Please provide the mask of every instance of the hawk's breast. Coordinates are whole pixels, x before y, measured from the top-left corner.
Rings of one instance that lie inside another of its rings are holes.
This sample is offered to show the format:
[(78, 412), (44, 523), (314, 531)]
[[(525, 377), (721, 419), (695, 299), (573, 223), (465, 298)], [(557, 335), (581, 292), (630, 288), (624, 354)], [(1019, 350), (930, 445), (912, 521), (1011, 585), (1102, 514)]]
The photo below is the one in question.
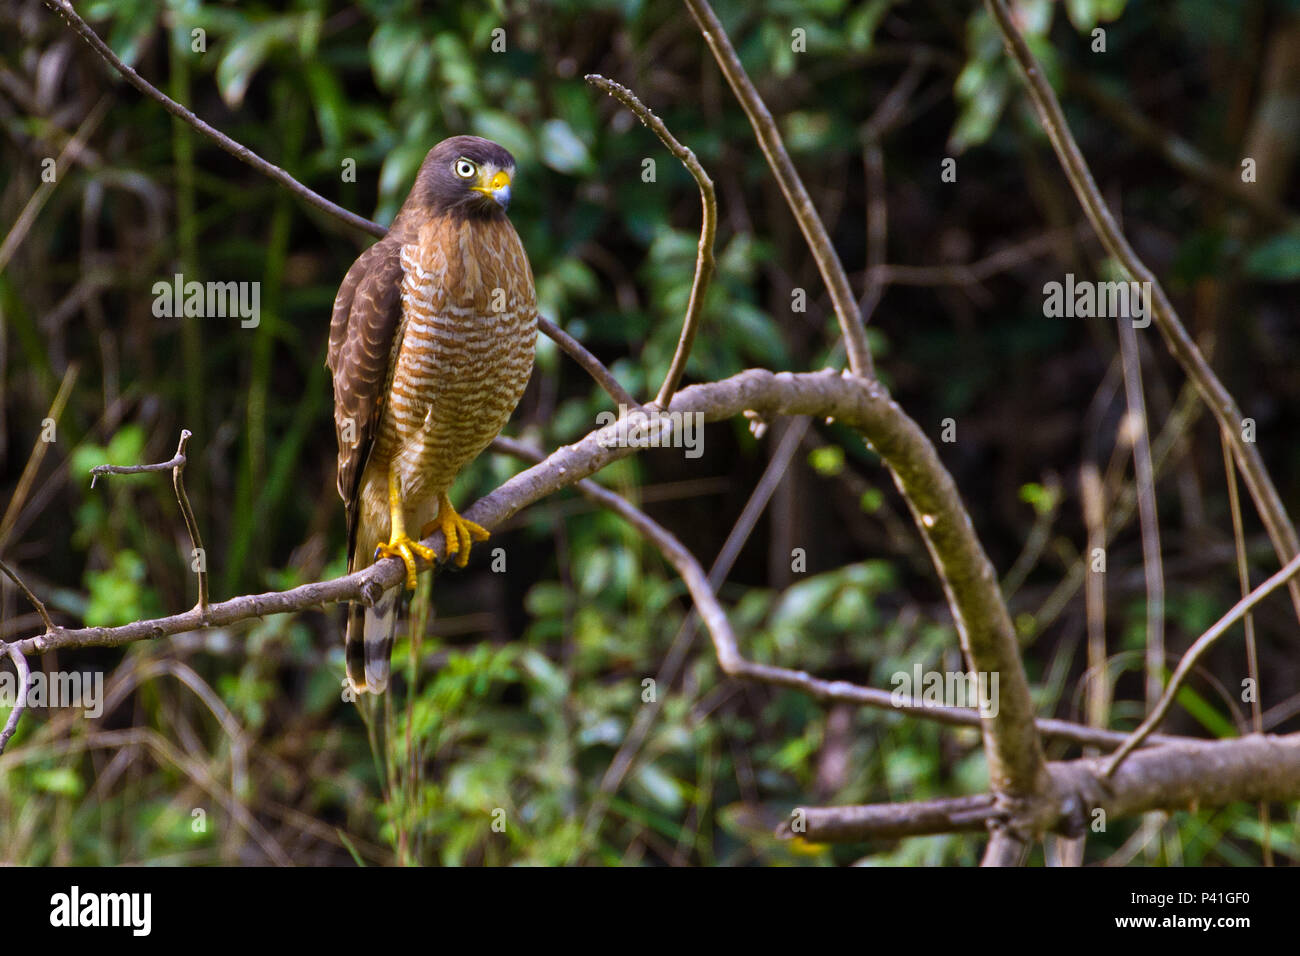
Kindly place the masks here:
[(402, 324), (397, 340), (393, 377), (379, 442), (401, 478), (405, 496), (421, 499), (447, 490), (459, 472), (499, 434), (520, 399), (532, 370), (536, 333), (536, 306), (532, 276), (521, 242), (507, 219), (478, 220), (444, 217), (421, 227), (417, 240), (402, 247)]

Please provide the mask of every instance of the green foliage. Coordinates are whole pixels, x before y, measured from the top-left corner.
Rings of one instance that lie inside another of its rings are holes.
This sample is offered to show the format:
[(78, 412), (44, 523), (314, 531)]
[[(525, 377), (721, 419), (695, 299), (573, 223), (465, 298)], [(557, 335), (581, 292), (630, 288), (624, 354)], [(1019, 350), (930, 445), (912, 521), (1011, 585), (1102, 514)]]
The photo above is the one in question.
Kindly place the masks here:
[[(342, 864), (971, 864), (981, 840), (967, 835), (830, 848), (771, 835), (792, 806), (904, 800), (976, 792), (988, 786), (978, 733), (863, 709), (843, 714), (798, 692), (730, 682), (700, 629), (681, 637), (689, 605), (681, 579), (633, 530), (573, 495), (560, 495), (523, 512), (478, 550), (469, 569), (424, 582), (394, 654), (395, 685), (383, 700), (344, 701), (338, 610), (287, 616), (59, 658), (105, 674), (117, 704), (101, 721), (56, 711), (26, 715), (0, 771), (0, 863), (73, 864), (300, 862)], [(530, 254), (541, 311), (588, 345), (635, 396), (652, 394), (670, 364), (692, 285), (701, 209), (695, 183), (650, 132), (581, 80), (589, 69), (629, 83), (699, 157), (719, 187), (718, 264), (687, 373), (688, 384), (757, 366), (777, 370), (839, 365), (838, 333), (812, 261), (742, 115), (681, 10), (641, 1), (557, 0), (536, 11), (495, 4), (96, 0), (78, 8), (129, 63), (201, 116), (342, 206), (389, 223), (428, 149), (444, 136), (471, 131), (500, 141), (520, 161), (512, 216)], [(61, 377), (75, 361), (79, 377), (36, 487), (41, 514), (0, 550), (28, 567), (55, 614), (105, 627), (191, 607), (196, 588), (168, 474), (106, 477), (89, 489), (88, 469), (170, 459), (181, 426), (195, 431), (187, 480), (209, 556), (214, 599), (330, 578), (346, 571), (324, 348), (335, 289), (363, 242), (133, 94), (116, 97), (85, 161), (72, 164), (1, 278), (6, 493), (14, 489)], [(914, 55), (928, 64), (905, 127), (885, 140), (889, 262), (923, 266), (971, 261), (1076, 216), (1073, 200), (1043, 167), (1046, 150), (983, 6), (930, 10), (892, 0), (730, 0), (716, 8), (766, 99), (859, 292), (866, 230), (861, 130)], [(1038, 265), (1027, 256), (1011, 278), (929, 288), (890, 286), (868, 332), (884, 381), (922, 423), (961, 412), (960, 446), (940, 447), (999, 569), (1010, 567), (1023, 542), (1014, 523), (1058, 515), (1030, 593), (1055, 584), (1084, 539), (1071, 490), (1046, 483), (1043, 463), (1078, 455), (1079, 435), (1025, 457), (1018, 442), (1051, 440), (1038, 415), (1081, 423), (1107, 366), (1080, 329), (1041, 322)], [(824, 444), (794, 458), (795, 503), (757, 527), (721, 593), (745, 655), (882, 689), (911, 668), (964, 668), (941, 591), (881, 459), (841, 426), (816, 422)], [(651, 453), (608, 467), (597, 479), (648, 509), (708, 565), (766, 464), (768, 449), (739, 422), (711, 426), (702, 462)], [(1225, 217), (1197, 216), (1146, 153), (1128, 167), (1102, 169), (1106, 184), (1151, 176), (1120, 198), (1150, 215), (1178, 295), (1235, 271), (1279, 285), (1300, 276), (1295, 235), (1238, 234)], [(1119, 0), (1014, 3), (1054, 88), (1085, 67), (1091, 28), (1106, 26), (1112, 49), (1142, 42), (1156, 12)], [(611, 401), (544, 338), (535, 383), (509, 430), (549, 449), (586, 435)], [(1079, 717), (1080, 599), (1054, 619), (1039, 607), (1014, 607), (1041, 713)], [(55, 154), (104, 89), (104, 67), (76, 42), (50, 115), (7, 117), (16, 197), (36, 155)], [(160, 320), (150, 311), (153, 282), (175, 275), (260, 283), (263, 313), (255, 330), (222, 319)], [(1175, 816), (1162, 852), (1188, 863), (1257, 863), (1264, 834), (1248, 807)], [(1168, 599), (1170, 647), (1185, 645), (1232, 602), (1234, 582), (1177, 580)], [(1126, 590), (1108, 606), (1111, 687), (1140, 686), (1146, 607)], [(1241, 53), (1244, 19), (1231, 3), (1183, 0), (1177, 43)], [(1183, 691), (1178, 710), (1188, 728), (1224, 737), (1240, 731), (1237, 712), (1204, 682)], [(520, 470), (507, 456), (485, 456), (459, 479), (452, 498), (467, 503)], [(1250, 380), (1293, 351), (1284, 337), (1251, 351), (1222, 347), (1215, 361), (1246, 361)], [(1201, 75), (1168, 114), (1213, 115), (1225, 85)], [(49, 15), (8, 62), (22, 70), (66, 31)], [(1113, 129), (1078, 128), (1087, 155), (1121, 163)], [(791, 525), (813, 568), (795, 573), (774, 544)], [(961, 190), (936, 191), (938, 160), (962, 151)], [(1142, 719), (1141, 692), (1120, 695), (1110, 715), (1116, 727)], [(1274, 853), (1300, 857), (1293, 821), (1268, 832)], [(1153, 102), (1142, 79), (1109, 78), (1127, 99)], [(1131, 829), (1090, 841), (1090, 860), (1121, 847)], [(610, 767), (652, 712), (617, 782)], [(1217, 150), (1219, 128), (1181, 130)], [(487, 569), (498, 544), (510, 563), (505, 575)], [(807, 312), (792, 310), (792, 290), (807, 291)]]

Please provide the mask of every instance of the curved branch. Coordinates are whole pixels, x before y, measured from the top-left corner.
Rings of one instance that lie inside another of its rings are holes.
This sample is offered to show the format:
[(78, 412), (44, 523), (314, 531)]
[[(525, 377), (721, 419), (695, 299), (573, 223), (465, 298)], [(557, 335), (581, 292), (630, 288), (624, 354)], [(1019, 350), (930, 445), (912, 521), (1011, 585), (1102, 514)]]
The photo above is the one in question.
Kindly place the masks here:
[(26, 697), (30, 679), (29, 668), (25, 657), (16, 643), (0, 644), (14, 665), (20, 682), (20, 690), (3, 729), (0, 733), (0, 754), (2, 754), (16, 731), (20, 719), (26, 708)]
[(631, 90), (598, 74), (587, 74), (585, 80), (615, 98), (634, 113), (644, 125), (651, 129), (694, 178), (699, 188), (703, 210), (694, 277), (677, 349), (655, 401), (659, 409), (668, 407), (685, 371), (702, 313), (705, 296), (715, 268), (714, 250), (717, 222), (717, 209), (713, 183), (692, 151), (680, 143), (657, 116), (647, 108)]
[(1122, 746), (1109, 759), (1103, 775), (1110, 778), (1125, 759), (1163, 720), (1187, 677), (1202, 657), (1227, 630), (1264, 598), (1283, 584), (1291, 581), (1300, 570), (1300, 554), (1242, 599), (1196, 641), (1182, 657), (1160, 699), (1149, 715)]
[(199, 596), (198, 605), (200, 611), (205, 611), (209, 604), (208, 579), (200, 534), (196, 520), (184, 487), (183, 473), (187, 460), (187, 446), (192, 434), (188, 429), (182, 429), (176, 453), (171, 460), (161, 463), (127, 466), (104, 464), (91, 468), (91, 487), (93, 488), (98, 477), (106, 475), (123, 475), (158, 472), (169, 470), (172, 472), (173, 486), (196, 558)]
[[(675, 395), (671, 413), (640, 409), (660, 430), (635, 428), (645, 436), (637, 441), (628, 415), (551, 454), (545, 461), (515, 476), (466, 510), (466, 517), (490, 530), (534, 502), (588, 476), (654, 440), (662, 443), (678, 414), (698, 414), (708, 421), (734, 417), (752, 409), (763, 417), (798, 414), (833, 418), (859, 429), (890, 466), (931, 553), (968, 659), (975, 671), (999, 674), (1001, 697), (998, 715), (980, 721), (995, 788), (1028, 794), (1040, 783), (1043, 756), (1014, 632), (992, 568), (975, 535), (956, 488), (925, 435), (878, 384), (831, 370), (814, 373), (775, 373), (754, 369), (718, 382), (691, 386)], [(244, 596), (210, 606), (206, 622), (196, 611), (112, 628), (63, 629), (19, 643), (26, 653), (82, 645), (109, 646), (196, 629), (206, 624), (229, 624), (264, 614), (301, 610), (346, 599), (371, 603), (401, 580), (405, 571), (400, 559), (388, 558), (352, 575), (283, 592)], [(747, 662), (725, 641), (717, 648), (720, 663), (728, 673), (794, 685), (808, 676)], [(440, 530), (423, 542), (444, 558), (445, 548)]]
[(850, 369), (864, 378), (874, 377), (874, 367), (860, 312), (846, 274), (813, 203), (786, 150), (774, 119), (747, 74), (716, 15), (706, 0), (684, 0), (714, 57), (750, 121), (765, 157), (809, 246), (830, 295), (845, 342)]

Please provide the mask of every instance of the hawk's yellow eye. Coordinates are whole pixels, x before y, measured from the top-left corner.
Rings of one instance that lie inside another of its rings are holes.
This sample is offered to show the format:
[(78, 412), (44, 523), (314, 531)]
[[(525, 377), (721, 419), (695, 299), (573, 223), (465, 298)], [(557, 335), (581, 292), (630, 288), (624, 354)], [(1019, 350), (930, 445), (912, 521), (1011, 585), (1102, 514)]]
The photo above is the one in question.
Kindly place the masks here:
[(472, 177), (476, 174), (477, 168), (472, 162), (463, 158), (456, 161), (453, 167), (455, 173), (458, 177), (467, 179)]

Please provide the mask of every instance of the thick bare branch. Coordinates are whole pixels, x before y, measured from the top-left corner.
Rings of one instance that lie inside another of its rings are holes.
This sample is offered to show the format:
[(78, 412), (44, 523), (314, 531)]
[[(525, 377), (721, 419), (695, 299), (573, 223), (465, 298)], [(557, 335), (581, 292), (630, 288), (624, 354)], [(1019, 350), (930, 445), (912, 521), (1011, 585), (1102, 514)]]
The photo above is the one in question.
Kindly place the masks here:
[[(1074, 834), (1100, 810), (1109, 821), (1137, 816), (1150, 811), (1173, 811), (1219, 807), (1238, 802), (1293, 801), (1300, 790), (1300, 734), (1274, 736), (1254, 734), (1243, 738), (1215, 741), (1190, 741), (1142, 750), (1134, 754), (1117, 775), (1107, 777), (1104, 758), (1092, 758), (1047, 764), (1055, 803), (1051, 829), (1067, 835)], [(979, 830), (1007, 819), (990, 794), (903, 804), (797, 808), (777, 834), (784, 837), (799, 836), (811, 842), (848, 842)]]
[(1136, 746), (1159, 725), (1169, 711), (1181, 686), (1201, 658), (1223, 634), (1252, 608), (1276, 589), (1294, 578), (1300, 570), (1300, 554), (1240, 601), (1216, 623), (1197, 639), (1181, 659), (1160, 699), (1149, 715), (1125, 743), (1109, 759), (1105, 775), (1110, 777)]
[[(722, 381), (689, 387), (675, 395), (670, 416), (651, 408), (641, 410), (661, 430), (635, 428), (645, 436), (637, 441), (629, 415), (551, 454), (544, 462), (512, 478), (466, 511), (467, 518), (491, 529), (530, 504), (607, 466), (674, 427), (674, 415), (699, 413), (709, 422), (754, 411), (764, 417), (795, 414), (834, 418), (860, 430), (890, 466), (936, 564), (967, 656), (976, 671), (1000, 674), (1000, 706), (997, 716), (982, 720), (992, 779), (1006, 789), (1031, 786), (1043, 763), (1029, 695), (1012, 628), (993, 570), (975, 535), (956, 488), (926, 437), (878, 384), (831, 370), (815, 373), (776, 373), (752, 369)], [(205, 624), (229, 624), (270, 613), (297, 611), (341, 600), (372, 601), (403, 578), (402, 562), (390, 558), (352, 575), (283, 592), (244, 596), (210, 606), (207, 622), (196, 611), (112, 628), (63, 629), (19, 643), (26, 653), (71, 646), (111, 646), (193, 630)], [(716, 647), (720, 663), (730, 674), (795, 685), (807, 676), (746, 662), (725, 640)], [(441, 531), (424, 541), (441, 557), (445, 554)]]

